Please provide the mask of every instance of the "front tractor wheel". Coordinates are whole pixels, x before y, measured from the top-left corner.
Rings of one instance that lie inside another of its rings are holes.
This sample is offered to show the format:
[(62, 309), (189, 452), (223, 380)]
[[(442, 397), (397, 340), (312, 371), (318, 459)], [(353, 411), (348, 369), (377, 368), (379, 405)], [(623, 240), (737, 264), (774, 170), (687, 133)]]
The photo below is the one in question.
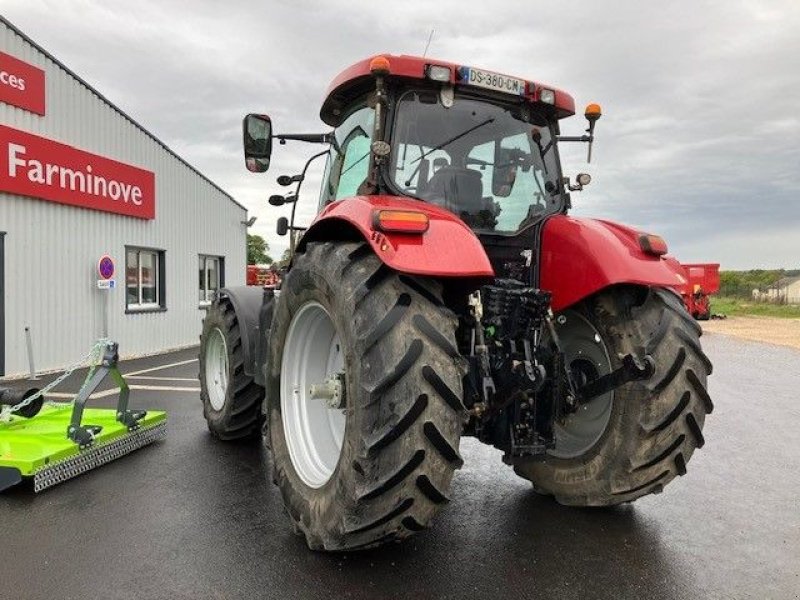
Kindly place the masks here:
[(532, 481), (535, 491), (553, 496), (562, 504), (578, 506), (601, 506), (618, 504), (660, 491), (677, 476), (685, 474), (687, 463), (695, 450), (704, 444), (702, 430), (706, 414), (712, 411), (713, 405), (706, 389), (706, 378), (711, 372), (711, 364), (698, 343), (701, 331), (675, 294), (661, 289), (617, 288), (594, 297), (575, 310), (567, 311), (557, 317), (556, 326), (561, 346), (577, 387), (620, 367), (620, 357), (630, 353), (651, 355), (655, 362), (655, 374), (650, 381), (630, 383), (581, 405), (558, 421), (554, 428), (556, 446), (543, 461), (518, 460), (514, 466), (516, 473)]
[(465, 413), (461, 400), (464, 369), (455, 344), (456, 317), (442, 305), (439, 283), (396, 273), (381, 263), (367, 244), (311, 243), (305, 253), (298, 255), (282, 287), (271, 330), (267, 396), (268, 402), (269, 436), (275, 483), (279, 486), (293, 527), (313, 549), (350, 550), (401, 539), (428, 526), (437, 509), (445, 502), (453, 473), (462, 463), (458, 449)]

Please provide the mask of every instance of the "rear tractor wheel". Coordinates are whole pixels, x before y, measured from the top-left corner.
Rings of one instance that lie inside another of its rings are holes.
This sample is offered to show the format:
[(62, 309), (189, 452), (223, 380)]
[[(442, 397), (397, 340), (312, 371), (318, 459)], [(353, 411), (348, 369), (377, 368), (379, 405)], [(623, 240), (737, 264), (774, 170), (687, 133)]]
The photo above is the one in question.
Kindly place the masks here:
[(644, 351), (655, 359), (655, 375), (648, 381), (630, 383), (580, 406), (555, 425), (556, 445), (544, 461), (516, 461), (514, 467), (517, 474), (532, 481), (535, 491), (553, 496), (562, 504), (580, 506), (603, 506), (627, 502), (651, 493), (658, 493), (677, 476), (685, 474), (687, 463), (695, 450), (704, 444), (702, 430), (706, 414), (712, 411), (713, 405), (706, 389), (706, 378), (713, 368), (699, 344), (700, 329), (676, 295), (661, 289), (617, 288), (594, 297), (575, 310), (568, 310), (557, 317), (556, 326), (567, 363), (578, 387), (620, 367), (620, 356)]
[(457, 450), (466, 412), (461, 402), (463, 367), (455, 345), (456, 317), (442, 305), (438, 282), (398, 274), (381, 263), (367, 244), (310, 243), (304, 253), (298, 255), (282, 287), (271, 329), (268, 389), (269, 440), (272, 454), (275, 484), (279, 485), (291, 523), (313, 549), (351, 550), (399, 540), (427, 527), (439, 507), (446, 502), (452, 475), (462, 462)]
[(263, 423), (262, 409), (264, 394), (264, 389), (253, 382), (253, 378), (245, 374), (242, 343), (238, 320), (232, 305), (223, 299), (214, 302), (209, 308), (203, 323), (199, 356), (201, 397), (204, 416), (211, 434), (223, 441), (258, 437)]

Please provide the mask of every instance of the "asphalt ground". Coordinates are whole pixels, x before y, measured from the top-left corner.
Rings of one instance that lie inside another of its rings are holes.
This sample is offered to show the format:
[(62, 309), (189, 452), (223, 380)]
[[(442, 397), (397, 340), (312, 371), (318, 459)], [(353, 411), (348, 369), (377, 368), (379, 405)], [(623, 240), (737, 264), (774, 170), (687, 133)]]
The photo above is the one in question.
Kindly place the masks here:
[[(302, 540), (291, 533), (277, 489), (271, 484), (259, 444), (219, 443), (208, 436), (197, 393), (195, 349), (122, 364), (125, 374), (175, 364), (129, 377), (129, 384), (173, 389), (133, 389), (132, 405), (169, 410), (168, 439), (37, 495), (24, 485), (0, 495), (0, 599), (123, 598), (325, 598), (612, 598), (685, 599), (708, 598), (800, 599), (800, 351), (748, 342), (713, 334), (702, 338), (716, 369), (709, 386), (717, 408), (705, 423), (706, 446), (692, 457), (687, 475), (668, 486), (663, 494), (611, 509), (571, 509), (539, 496), (500, 461), (499, 453), (468, 438), (461, 442), (466, 466), (454, 476), (450, 504), (437, 516), (432, 529), (399, 545), (353, 554), (326, 555), (309, 551)], [(77, 373), (61, 390), (75, 391), (83, 378)], [(112, 406), (115, 398), (106, 395), (96, 405)]]

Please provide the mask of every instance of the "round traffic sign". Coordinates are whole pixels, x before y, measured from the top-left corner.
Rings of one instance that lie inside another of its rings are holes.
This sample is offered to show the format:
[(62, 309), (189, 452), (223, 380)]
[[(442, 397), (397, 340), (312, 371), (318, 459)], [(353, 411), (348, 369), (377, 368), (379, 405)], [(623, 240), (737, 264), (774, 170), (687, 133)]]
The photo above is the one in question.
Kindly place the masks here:
[(97, 268), (99, 276), (103, 279), (107, 280), (111, 279), (114, 275), (115, 271), (115, 265), (113, 259), (108, 255), (103, 255), (98, 262)]

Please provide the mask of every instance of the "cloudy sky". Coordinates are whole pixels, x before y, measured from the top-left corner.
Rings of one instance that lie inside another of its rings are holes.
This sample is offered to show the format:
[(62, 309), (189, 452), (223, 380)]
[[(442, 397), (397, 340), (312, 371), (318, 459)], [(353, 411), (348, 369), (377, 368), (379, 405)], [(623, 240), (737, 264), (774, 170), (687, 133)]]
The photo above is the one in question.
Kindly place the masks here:
[[(277, 258), (287, 242), (274, 234), (274, 221), (288, 210), (270, 207), (265, 198), (282, 190), (275, 183), (276, 175), (297, 172), (316, 147), (298, 143), (275, 147), (271, 169), (265, 176), (245, 172), (240, 145), (240, 118), (249, 111), (270, 113), (278, 132), (323, 132), (318, 110), (329, 81), (345, 66), (377, 52), (421, 54), (432, 28), (435, 32), (427, 55), (548, 83), (573, 93), (579, 108), (592, 101), (602, 104), (604, 116), (598, 124), (593, 163), (586, 166), (583, 145), (562, 149), (565, 173), (590, 172), (594, 181), (583, 193), (573, 195), (576, 213), (619, 220), (664, 235), (677, 258), (686, 261), (720, 261), (724, 268), (800, 267), (800, 1), (649, 2), (575, 1), (558, 2), (445, 0), (435, 2), (279, 1), (141, 0), (0, 0), (0, 13), (251, 210), (259, 218), (252, 231), (267, 238)], [(298, 210), (305, 225), (316, 211), (317, 174), (308, 182)], [(584, 120), (578, 116), (561, 123), (564, 134), (581, 134)]]

